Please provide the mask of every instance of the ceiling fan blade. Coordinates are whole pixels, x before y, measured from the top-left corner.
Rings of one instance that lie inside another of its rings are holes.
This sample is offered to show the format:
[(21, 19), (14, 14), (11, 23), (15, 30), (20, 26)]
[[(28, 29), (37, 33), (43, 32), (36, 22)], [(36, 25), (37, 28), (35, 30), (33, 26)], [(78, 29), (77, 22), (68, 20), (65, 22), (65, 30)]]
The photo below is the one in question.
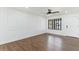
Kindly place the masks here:
[(51, 9), (48, 9), (47, 15), (50, 14), (51, 14)]
[(50, 12), (53, 13), (59, 13), (59, 11), (53, 11), (55, 12)]
[(48, 12), (51, 12), (51, 9), (48, 9)]

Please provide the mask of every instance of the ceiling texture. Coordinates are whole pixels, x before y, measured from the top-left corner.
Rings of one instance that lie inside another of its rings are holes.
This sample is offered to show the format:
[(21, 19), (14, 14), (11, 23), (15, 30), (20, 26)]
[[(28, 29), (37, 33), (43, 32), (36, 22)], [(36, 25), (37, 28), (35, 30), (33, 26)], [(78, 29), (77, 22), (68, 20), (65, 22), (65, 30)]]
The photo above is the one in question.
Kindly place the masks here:
[(59, 14), (51, 14), (54, 15), (67, 14), (75, 13), (79, 13), (79, 7), (16, 7), (16, 9), (26, 12), (28, 12), (39, 15), (44, 16), (50, 16), (46, 14), (48, 11), (49, 8), (50, 10), (51, 8), (52, 12), (57, 11), (59, 11)]

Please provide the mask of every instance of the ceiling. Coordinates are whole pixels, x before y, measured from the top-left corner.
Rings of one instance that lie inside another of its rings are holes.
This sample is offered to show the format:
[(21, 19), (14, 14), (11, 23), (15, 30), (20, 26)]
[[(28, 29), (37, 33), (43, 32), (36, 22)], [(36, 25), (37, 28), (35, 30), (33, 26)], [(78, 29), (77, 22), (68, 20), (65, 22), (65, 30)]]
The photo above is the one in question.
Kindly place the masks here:
[[(48, 9), (51, 9), (52, 11), (59, 11), (60, 13), (58, 15), (62, 14), (79, 13), (79, 7), (28, 7), (28, 8), (25, 8), (25, 7), (16, 7), (16, 9), (20, 10), (25, 12), (29, 12), (34, 14), (41, 15), (41, 16), (49, 16), (46, 14), (48, 12)], [(53, 15), (55, 15), (54, 13)], [(57, 15), (57, 14), (56, 15)]]

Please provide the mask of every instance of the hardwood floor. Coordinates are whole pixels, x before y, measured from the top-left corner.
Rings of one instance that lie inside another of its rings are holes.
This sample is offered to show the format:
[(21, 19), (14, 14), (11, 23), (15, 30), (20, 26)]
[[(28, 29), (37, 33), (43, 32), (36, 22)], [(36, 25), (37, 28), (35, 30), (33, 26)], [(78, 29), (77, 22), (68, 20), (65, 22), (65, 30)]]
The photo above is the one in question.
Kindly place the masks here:
[(32, 37), (17, 41), (9, 43), (2, 45), (0, 45), (0, 51), (79, 51), (79, 39), (77, 38), (68, 37), (56, 35), (46, 34), (42, 34), (37, 36)]

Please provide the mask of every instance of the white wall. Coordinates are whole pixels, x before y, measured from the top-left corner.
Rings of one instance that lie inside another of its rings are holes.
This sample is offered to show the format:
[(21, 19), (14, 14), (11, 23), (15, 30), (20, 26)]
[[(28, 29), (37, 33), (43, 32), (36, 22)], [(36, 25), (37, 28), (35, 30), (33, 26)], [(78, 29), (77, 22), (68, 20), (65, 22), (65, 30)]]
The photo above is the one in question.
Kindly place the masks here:
[[(58, 30), (49, 30), (47, 27), (47, 32), (49, 33), (62, 35), (66, 36), (70, 36), (77, 37), (79, 38), (79, 14), (68, 14), (64, 15), (56, 15), (58, 16), (54, 15), (56, 16), (53, 15), (48, 17), (47, 22), (48, 25), (48, 19), (59, 18), (61, 17), (62, 19), (62, 31)], [(66, 28), (66, 25), (68, 25), (68, 28)]]
[(44, 18), (40, 16), (39, 16), (26, 12), (25, 13), (16, 9), (10, 8), (0, 8), (0, 44), (2, 44), (14, 41), (25, 38), (36, 35), (40, 34), (45, 32), (45, 18)]

